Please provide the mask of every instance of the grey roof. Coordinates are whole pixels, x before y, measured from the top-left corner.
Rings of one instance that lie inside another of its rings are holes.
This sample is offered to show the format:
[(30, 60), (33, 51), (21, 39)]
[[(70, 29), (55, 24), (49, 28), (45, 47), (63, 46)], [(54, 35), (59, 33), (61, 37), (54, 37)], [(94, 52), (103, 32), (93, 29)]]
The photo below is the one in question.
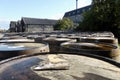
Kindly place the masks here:
[(48, 25), (46, 24), (51, 25), (55, 25), (56, 24), (58, 20), (46, 19), (44, 19), (32, 18), (23, 17), (22, 19), (25, 24), (33, 24), (37, 25), (41, 24), (45, 24)]
[(83, 12), (88, 11), (91, 7), (91, 5), (88, 5), (90, 6), (83, 7), (76, 10), (73, 10), (65, 13), (64, 17), (68, 17), (78, 15), (82, 14)]
[(10, 24), (16, 24), (16, 21), (10, 21)]

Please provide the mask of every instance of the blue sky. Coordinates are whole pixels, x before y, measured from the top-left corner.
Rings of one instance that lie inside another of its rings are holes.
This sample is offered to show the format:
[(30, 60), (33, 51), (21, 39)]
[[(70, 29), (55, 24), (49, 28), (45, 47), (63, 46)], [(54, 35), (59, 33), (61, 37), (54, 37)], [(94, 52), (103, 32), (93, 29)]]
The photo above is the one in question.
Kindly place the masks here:
[[(63, 16), (65, 12), (70, 11), (76, 8), (76, 4), (75, 1), (77, 0), (0, 0), (0, 30), (1, 28), (4, 29), (8, 29), (9, 27), (9, 22), (12, 21), (16, 21), (21, 19), (21, 17), (26, 17), (38, 18), (57, 19), (61, 19)], [(84, 7), (85, 6), (90, 5), (92, 0), (78, 0), (78, 8)]]

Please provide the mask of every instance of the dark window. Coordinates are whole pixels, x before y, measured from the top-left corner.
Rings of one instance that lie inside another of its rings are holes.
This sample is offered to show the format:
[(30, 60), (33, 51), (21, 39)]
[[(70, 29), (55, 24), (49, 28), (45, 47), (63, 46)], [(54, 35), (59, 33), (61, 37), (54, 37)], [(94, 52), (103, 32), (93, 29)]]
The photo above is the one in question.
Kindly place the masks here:
[(75, 13), (76, 12), (73, 12), (73, 16)]
[(71, 14), (72, 13), (69, 13), (69, 17)]
[(85, 12), (85, 9), (82, 9), (82, 12)]

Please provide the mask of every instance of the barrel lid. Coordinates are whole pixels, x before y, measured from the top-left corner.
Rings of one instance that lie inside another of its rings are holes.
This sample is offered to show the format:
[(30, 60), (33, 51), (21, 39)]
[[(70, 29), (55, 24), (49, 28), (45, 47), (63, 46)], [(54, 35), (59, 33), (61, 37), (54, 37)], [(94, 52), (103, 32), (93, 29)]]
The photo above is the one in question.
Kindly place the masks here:
[(42, 43), (1, 43), (0, 46), (0, 51), (12, 51), (16, 50), (14, 51), (19, 50), (28, 50), (37, 48), (41, 47), (41, 48), (47, 45), (48, 44)]
[(0, 40), (0, 43), (10, 43), (15, 42), (13, 43), (18, 42), (20, 42), (18, 43), (23, 42), (34, 42), (34, 39), (11, 39), (7, 40)]
[(66, 43), (62, 43), (61, 46), (67, 48), (72, 49), (81, 50), (92, 51), (90, 50), (95, 51), (101, 51), (99, 50), (108, 51), (114, 49), (118, 48), (117, 47), (117, 46), (111, 44), (103, 43), (95, 43), (83, 42), (77, 43), (79, 42), (64, 42)]
[(45, 54), (47, 55), (36, 55), (23, 57), (21, 56), (15, 58), (9, 59), (10, 60), (0, 62), (0, 79), (3, 80), (23, 80), (21, 79), (30, 80), (63, 80), (79, 80), (83, 79), (88, 80), (88, 79), (95, 80), (119, 80), (120, 78), (120, 68), (116, 67), (116, 66), (101, 60), (80, 55), (66, 54), (53, 54), (55, 55), (63, 57), (66, 61), (67, 60), (70, 65), (70, 68), (67, 70), (49, 70), (37, 71), (32, 68), (35, 66), (41, 64), (42, 61), (47, 61), (50, 54)]

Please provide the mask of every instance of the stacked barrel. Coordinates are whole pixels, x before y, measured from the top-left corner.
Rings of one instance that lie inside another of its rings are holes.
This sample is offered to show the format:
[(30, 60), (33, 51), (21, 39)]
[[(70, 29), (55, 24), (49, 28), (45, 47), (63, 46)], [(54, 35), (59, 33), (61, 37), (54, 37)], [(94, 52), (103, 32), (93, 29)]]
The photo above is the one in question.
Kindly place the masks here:
[(120, 54), (118, 43), (118, 39), (113, 37), (115, 36), (113, 35), (107, 35), (109, 34), (105, 35), (107, 34), (103, 35), (97, 34), (92, 35), (94, 34), (87, 36), (81, 36), (77, 37), (79, 36), (76, 37), (77, 41), (78, 42), (73, 43), (69, 42), (63, 43), (61, 44), (63, 52), (64, 51), (71, 51), (80, 53), (84, 53), (96, 55), (102, 56), (115, 59), (116, 61), (116, 59)]
[[(27, 50), (28, 54), (35, 53), (52, 52), (70, 52), (68, 51), (74, 52), (88, 54), (97, 55), (106, 57), (111, 58), (117, 60), (119, 60), (119, 52), (118, 39), (114, 37), (114, 35), (110, 32), (40, 32), (38, 33), (6, 33), (4, 37), (2, 38), (1, 38), (0, 42), (2, 46), (7, 45), (8, 45), (10, 48), (12, 44), (12, 47), (19, 44), (19, 46), (16, 46), (16, 48), (20, 46), (25, 47), (26, 45), (26, 49), (29, 48), (32, 50)], [(21, 51), (21, 54), (26, 54), (26, 53), (25, 49), (24, 51)], [(45, 47), (44, 49), (42, 44), (46, 45), (46, 49)], [(12, 50), (11, 51), (5, 50), (8, 52), (12, 52)], [(38, 51), (37, 52), (35, 48), (37, 48)], [(13, 49), (14, 52), (15, 48), (15, 47)], [(1, 54), (4, 52), (2, 51), (0, 52), (2, 52)], [(33, 48), (34, 46), (34, 50)], [(11, 53), (10, 54), (11, 56)]]
[(38, 53), (49, 52), (49, 45), (46, 43), (35, 43), (34, 38), (29, 39), (29, 38), (26, 37), (28, 36), (23, 36), (19, 34), (15, 33), (16, 34), (5, 34), (4, 37), (1, 38), (0, 43), (0, 60), (2, 60), (17, 56), (22, 55), (28, 55)]
[(41, 32), (39, 33), (19, 33), (5, 34), (5, 35), (0, 41), (0, 59), (6, 59), (0, 61), (0, 80), (119, 80), (120, 78), (120, 63), (118, 63), (120, 59), (120, 55), (119, 50), (118, 41), (111, 32), (96, 32), (98, 33), (90, 32)]

